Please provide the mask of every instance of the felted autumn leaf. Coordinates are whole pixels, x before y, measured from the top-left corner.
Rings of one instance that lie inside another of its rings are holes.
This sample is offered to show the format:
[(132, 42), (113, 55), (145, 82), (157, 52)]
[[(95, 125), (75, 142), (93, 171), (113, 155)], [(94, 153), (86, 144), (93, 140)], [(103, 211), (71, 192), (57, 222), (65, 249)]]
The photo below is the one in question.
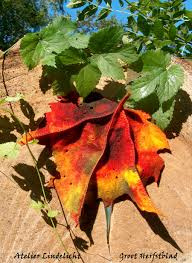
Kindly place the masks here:
[(159, 213), (150, 198), (145, 187), (152, 176), (157, 183), (164, 164), (164, 162), (158, 154), (158, 150), (170, 149), (165, 135), (157, 126), (149, 121), (150, 115), (141, 111), (122, 108), (127, 99), (126, 95), (119, 104), (113, 101), (104, 98), (91, 102), (80, 105), (70, 102), (58, 102), (50, 104), (52, 110), (45, 115), (46, 124), (41, 128), (24, 135), (20, 142), (24, 144), (33, 139), (38, 139), (39, 143), (45, 145), (51, 149), (55, 160), (60, 177), (56, 177), (52, 180), (65, 209), (78, 224), (87, 193), (89, 184), (96, 184), (98, 197), (102, 199), (106, 208), (111, 207), (116, 199), (121, 196), (127, 194), (136, 204), (140, 209), (150, 212)]

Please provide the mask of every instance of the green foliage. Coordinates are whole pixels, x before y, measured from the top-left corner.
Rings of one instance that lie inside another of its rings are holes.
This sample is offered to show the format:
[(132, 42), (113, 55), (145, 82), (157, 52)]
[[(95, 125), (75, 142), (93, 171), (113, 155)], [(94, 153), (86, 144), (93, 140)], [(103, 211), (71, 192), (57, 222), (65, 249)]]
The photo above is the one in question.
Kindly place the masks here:
[(164, 130), (165, 129), (168, 127), (172, 119), (174, 110), (175, 102), (174, 98), (162, 104), (157, 111), (153, 113), (152, 117), (156, 120), (156, 124), (162, 129)]
[(44, 204), (40, 201), (31, 200), (30, 207), (34, 208), (35, 210), (40, 211), (42, 208), (43, 210)]
[(48, 214), (47, 212), (48, 217), (53, 218), (55, 218), (58, 214), (59, 212), (56, 210), (48, 210)]
[(178, 65), (170, 65), (170, 57), (168, 54), (164, 55), (162, 51), (156, 50), (158, 51), (149, 51), (143, 55), (142, 59), (143, 61), (143, 70), (140, 78), (136, 79), (133, 83), (131, 87), (132, 94), (132, 98), (136, 101), (138, 101), (148, 96), (155, 91), (159, 99), (160, 104), (170, 99), (175, 96), (183, 82), (184, 76), (182, 68)]
[(51, 218), (54, 218), (60, 213), (56, 210), (51, 210), (53, 209), (49, 208), (49, 205), (42, 202), (38, 200), (39, 201), (31, 200), (30, 206), (34, 209), (39, 212), (42, 210), (44, 210), (44, 211), (47, 215), (47, 216)]
[(82, 48), (86, 48), (88, 44), (88, 37), (78, 33), (73, 32), (76, 28), (74, 23), (62, 17), (58, 17), (60, 18), (55, 19), (53, 23), (50, 24), (44, 29), (38, 33), (31, 33), (26, 35), (23, 39), (21, 43), (20, 51), (25, 63), (28, 67), (30, 69), (34, 68), (38, 64), (46, 65), (56, 67), (55, 56), (70, 47)]
[[(186, 10), (183, 3), (183, 0), (168, 0), (164, 1), (158, 0), (154, 0), (150, 1), (146, 0), (131, 1), (125, 0), (119, 0), (119, 5), (124, 8), (116, 11), (125, 16), (127, 12), (126, 34), (130, 42), (137, 47), (138, 52), (160, 48), (165, 51), (181, 56), (191, 56), (192, 46), (192, 33), (191, 35), (192, 27), (192, 11)], [(113, 7), (114, 0), (108, 1), (104, 0), (96, 1), (86, 1), (78, 0), (78, 4), (85, 8), (80, 12), (79, 17), (80, 20), (95, 15), (99, 21), (105, 18), (110, 14), (116, 12)], [(72, 9), (74, 7), (70, 3), (75, 1), (69, 1), (69, 5)]]
[(138, 56), (136, 53), (134, 48), (127, 45), (123, 45), (122, 39), (124, 31), (123, 31), (122, 27), (117, 26), (105, 28), (95, 33), (92, 33), (90, 37), (86, 34), (77, 33), (75, 24), (68, 20), (62, 17), (55, 20), (40, 32), (27, 34), (22, 40), (20, 50), (24, 61), (30, 70), (39, 64), (44, 65), (44, 73), (51, 81), (54, 94), (61, 95), (66, 95), (76, 87), (77, 90), (81, 96), (86, 97), (95, 87), (99, 81), (101, 76), (106, 76), (116, 80), (124, 79), (123, 69), (120, 61), (127, 63), (131, 63), (137, 60)]
[(99, 69), (95, 66), (91, 64), (87, 64), (86, 66), (82, 68), (76, 78), (77, 91), (78, 91), (81, 96), (86, 97), (95, 87), (98, 83), (101, 76), (101, 73)]
[[(54, 94), (57, 95), (65, 96), (72, 91), (76, 90), (80, 96), (85, 97), (94, 90), (101, 77), (108, 77), (115, 81), (125, 79), (123, 66), (135, 68), (137, 64), (136, 72), (140, 72), (140, 77), (134, 80), (130, 87), (131, 95), (129, 104), (137, 108), (142, 108), (147, 111), (146, 103), (151, 96), (156, 96), (156, 101), (152, 102), (155, 110), (150, 112), (162, 128), (166, 128), (170, 122), (172, 117), (174, 106), (174, 99), (183, 82), (183, 72), (180, 66), (171, 64), (171, 55), (159, 49), (142, 52), (140, 55), (136, 53), (136, 48), (124, 39), (125, 33), (122, 27), (118, 26), (104, 28), (89, 35), (79, 33), (75, 24), (65, 18), (61, 17), (55, 20), (40, 32), (27, 34), (22, 40), (21, 45), (21, 53), (24, 61), (30, 69), (39, 64), (43, 64), (44, 74), (49, 80)], [(157, 21), (153, 29), (156, 35), (160, 34), (162, 24)], [(145, 23), (142, 17), (140, 22), (144, 25), (142, 31), (146, 36), (149, 32), (144, 28)]]
[(158, 108), (157, 112), (151, 112), (158, 125), (163, 129), (167, 127), (171, 121), (175, 103), (174, 99), (176, 95), (184, 80), (184, 74), (181, 66), (177, 65), (171, 65), (171, 59), (169, 54), (165, 54), (162, 50), (157, 50), (155, 51), (148, 51), (142, 56), (143, 68), (140, 77), (133, 82), (130, 88), (131, 90), (131, 99), (136, 102), (142, 101), (143, 100), (151, 95), (155, 94), (158, 99)]
[(117, 48), (118, 44), (121, 42), (123, 35), (124, 32), (122, 28), (117, 26), (115, 27), (110, 27), (102, 29), (95, 33), (94, 32), (90, 38), (89, 45), (90, 50), (94, 53), (101, 53), (110, 52)]
[(24, 96), (22, 94), (18, 93), (17, 92), (16, 96), (13, 97), (9, 96), (5, 97), (0, 99), (0, 105), (5, 103), (8, 102), (8, 103), (11, 102), (17, 102), (24, 98)]
[(1, 144), (0, 145), (0, 157), (8, 158), (13, 159), (17, 158), (18, 155), (20, 150), (20, 145), (14, 142), (9, 142)]
[(124, 75), (123, 70), (120, 64), (119, 64), (115, 53), (108, 53), (110, 54), (105, 54), (94, 56), (92, 62), (93, 60), (98, 67), (102, 74), (102, 76), (109, 77), (110, 77), (114, 80), (119, 80), (124, 79)]
[(85, 59), (84, 54), (82, 51), (72, 47), (68, 48), (70, 49), (67, 49), (59, 54), (58, 56), (58, 60), (61, 61), (59, 62), (65, 65), (73, 65), (75, 60), (76, 64), (80, 64), (85, 63)]
[[(0, 157), (13, 159), (17, 158), (18, 155), (20, 151), (21, 146), (16, 142), (9, 141), (11, 142), (8, 142), (0, 144)], [(5, 106), (8, 103), (13, 103), (18, 102), (25, 97), (20, 93), (16, 93), (16, 95), (14, 96), (7, 96), (3, 98), (0, 99), (0, 104), (1, 106)], [(9, 109), (3, 108), (2, 109), (3, 111), (7, 113), (11, 113), (12, 116), (12, 114)], [(7, 127), (11, 130), (10, 125), (12, 125), (12, 123), (9, 123), (11, 124)], [(2, 118), (1, 120), (3, 120)]]

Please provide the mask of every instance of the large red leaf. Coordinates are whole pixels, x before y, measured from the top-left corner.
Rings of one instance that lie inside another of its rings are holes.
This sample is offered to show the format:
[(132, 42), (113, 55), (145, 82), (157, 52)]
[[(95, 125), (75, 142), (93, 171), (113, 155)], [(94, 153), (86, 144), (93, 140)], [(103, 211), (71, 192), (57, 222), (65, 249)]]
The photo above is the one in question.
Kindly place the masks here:
[[(135, 148), (137, 152), (137, 168), (145, 185), (152, 176), (155, 180), (155, 182), (158, 182), (161, 171), (164, 167), (164, 163), (163, 159), (159, 156), (158, 151), (166, 149), (170, 150), (169, 149), (169, 145), (165, 135), (161, 130), (161, 129), (154, 124), (148, 121), (150, 117), (149, 115), (141, 111), (137, 110), (130, 110), (126, 112), (132, 131), (133, 131)], [(141, 121), (137, 121), (139, 117)]]
[[(104, 98), (88, 103), (83, 103), (82, 105), (78, 105), (74, 103), (70, 102), (62, 102), (50, 103), (51, 112), (46, 113), (46, 126), (35, 131), (30, 131), (27, 135), (27, 140), (29, 141), (35, 138), (39, 140), (39, 143), (45, 144), (44, 140), (51, 137), (49, 135), (56, 133), (65, 131), (79, 125), (80, 124), (87, 121), (102, 118), (113, 114), (114, 111), (117, 106), (117, 103)], [(21, 143), (26, 144), (26, 136), (23, 136), (23, 140), (21, 140)]]
[(117, 103), (104, 99), (89, 103), (85, 103), (80, 106), (70, 102), (59, 102), (51, 104), (51, 112), (46, 114), (46, 123), (45, 127), (29, 133), (21, 139), (21, 144), (34, 138), (39, 139), (41, 144), (44, 144), (52, 150), (60, 177), (54, 179), (54, 186), (57, 190), (66, 211), (69, 212), (76, 222), (78, 222), (85, 199), (90, 181), (96, 182), (98, 193), (98, 197), (104, 201), (106, 207), (112, 205), (115, 199), (124, 194), (128, 194), (141, 210), (145, 210), (151, 212), (158, 212), (150, 199), (144, 186), (150, 177), (154, 177), (157, 182), (164, 163), (157, 152), (165, 148), (169, 148), (166, 138), (162, 131), (148, 120), (151, 117), (146, 113), (137, 110), (123, 109), (123, 105), (127, 98), (126, 95), (117, 107)]
[(74, 219), (77, 224), (87, 191), (88, 185), (92, 174), (105, 149), (108, 127), (105, 120), (102, 124), (94, 122), (92, 123), (86, 123), (82, 129), (82, 130), (78, 127), (65, 136), (65, 140), (62, 135), (52, 146), (53, 155), (57, 164), (57, 168), (61, 176), (60, 178), (54, 180), (54, 185), (57, 190), (61, 200), (67, 212), (69, 212)]
[(149, 212), (157, 212), (148, 195), (144, 187), (140, 178), (137, 170), (135, 166), (135, 148), (131, 136), (129, 124), (124, 110), (122, 110), (119, 115), (114, 125), (109, 138), (108, 143), (108, 148), (106, 149), (106, 153), (96, 172), (96, 180), (98, 188), (98, 195), (104, 202), (106, 206), (111, 205), (115, 199), (122, 195), (127, 194), (134, 200), (141, 210), (145, 210)]

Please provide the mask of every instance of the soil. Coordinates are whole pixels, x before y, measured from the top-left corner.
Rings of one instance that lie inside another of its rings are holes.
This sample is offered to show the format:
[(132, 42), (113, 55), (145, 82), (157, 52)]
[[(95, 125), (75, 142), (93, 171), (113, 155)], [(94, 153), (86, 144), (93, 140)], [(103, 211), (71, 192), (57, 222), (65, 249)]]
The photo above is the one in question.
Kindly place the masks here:
[[(112, 216), (112, 224), (110, 237), (111, 255), (110, 256), (106, 240), (106, 230), (104, 209), (102, 203), (97, 203), (95, 210), (86, 210), (87, 216), (79, 227), (75, 227), (68, 217), (71, 231), (67, 228), (61, 212), (57, 218), (57, 230), (60, 234), (68, 252), (74, 254), (78, 250), (81, 255), (82, 259), (73, 259), (73, 262), (100, 263), (115, 262), (131, 263), (152, 262), (149, 254), (162, 253), (176, 257), (176, 259), (154, 259), (153, 262), (167, 263), (174, 262), (192, 263), (192, 193), (191, 189), (192, 181), (191, 173), (192, 167), (192, 91), (191, 87), (192, 79), (192, 65), (188, 62), (173, 57), (173, 63), (178, 63), (183, 66), (185, 73), (185, 81), (182, 89), (177, 96), (176, 110), (172, 124), (167, 131), (167, 135), (170, 139), (170, 143), (172, 154), (165, 153), (161, 155), (165, 161), (165, 168), (158, 188), (155, 183), (148, 186), (147, 190), (157, 207), (163, 212), (164, 216), (159, 217), (148, 213), (141, 213), (132, 202), (127, 200), (115, 204)], [(18, 158), (14, 160), (1, 159), (0, 176), (1, 185), (0, 200), (1, 219), (0, 224), (0, 262), (10, 263), (23, 262), (31, 262), (35, 263), (44, 262), (48, 263), (65, 262), (70, 262), (69, 258), (60, 260), (48, 258), (51, 254), (64, 253), (63, 247), (55, 234), (48, 218), (40, 212), (36, 211), (30, 207), (31, 198), (38, 200), (42, 195), (33, 162), (25, 146), (24, 146)], [(14, 112), (22, 121), (32, 129), (37, 126), (45, 112), (49, 110), (48, 103), (56, 99), (49, 90), (43, 95), (41, 89), (45, 90), (47, 86), (46, 80), (41, 78), (42, 72), (41, 66), (29, 72), (22, 62), (19, 53), (19, 42), (6, 57), (4, 64), (4, 76), (0, 76), (0, 95), (5, 97), (4, 79), (9, 95), (15, 95), (17, 91), (25, 95), (21, 105), (14, 106)], [(32, 150), (38, 160), (38, 164), (41, 168), (42, 178), (46, 183), (53, 168), (53, 161), (47, 158), (47, 151), (41, 145), (31, 145)], [(1, 112), (0, 143), (16, 139), (14, 128), (9, 118)], [(51, 189), (48, 193), (53, 208), (62, 211), (55, 191)], [(30, 256), (36, 254), (36, 258), (32, 259), (18, 257), (17, 253)], [(111, 83), (106, 85), (122, 86), (122, 83)], [(106, 80), (101, 80), (100, 89), (106, 84)], [(132, 72), (127, 72), (130, 79), (134, 77)], [(72, 241), (70, 232), (75, 235)], [(1, 72), (3, 62), (1, 58)], [(42, 258), (43, 253), (48, 253), (44, 255), (45, 259)]]

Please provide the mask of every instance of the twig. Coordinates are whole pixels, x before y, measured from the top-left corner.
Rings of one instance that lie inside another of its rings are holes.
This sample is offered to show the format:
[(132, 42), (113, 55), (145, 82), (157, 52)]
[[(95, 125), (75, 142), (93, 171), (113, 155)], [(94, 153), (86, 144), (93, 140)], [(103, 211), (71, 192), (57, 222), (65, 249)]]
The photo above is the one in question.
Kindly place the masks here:
[[(131, 14), (135, 16), (138, 16), (136, 15), (126, 11), (115, 9), (110, 8), (112, 7), (102, 6), (95, 3), (92, 3), (92, 1), (87, 0), (88, 3), (92, 4), (96, 7), (100, 9), (104, 9), (108, 10), (112, 12), (122, 13), (125, 14), (129, 14), (130, 15)], [(64, 6), (67, 7), (67, 5)]]
[[(6, 85), (4, 72), (5, 70), (5, 62), (6, 54), (4, 51), (3, 55), (2, 68), (1, 74), (2, 72), (2, 82), (5, 90), (6, 96), (9, 96), (9, 93)], [(14, 114), (13, 108), (11, 102), (8, 103), (12, 114), (13, 116)]]

